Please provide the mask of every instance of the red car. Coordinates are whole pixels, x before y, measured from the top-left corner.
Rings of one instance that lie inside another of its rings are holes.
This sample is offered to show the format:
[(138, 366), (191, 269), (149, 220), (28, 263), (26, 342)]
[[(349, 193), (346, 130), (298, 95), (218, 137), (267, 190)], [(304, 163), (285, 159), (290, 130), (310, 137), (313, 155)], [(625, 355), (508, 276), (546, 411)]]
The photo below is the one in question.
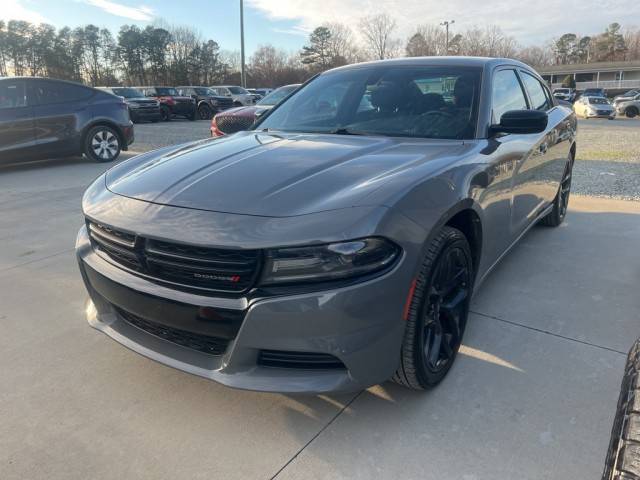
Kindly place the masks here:
[(256, 103), (256, 105), (233, 108), (220, 113), (214, 116), (211, 123), (211, 135), (215, 137), (235, 133), (249, 128), (259, 116), (275, 106), (292, 93), (301, 85), (299, 84), (293, 84), (278, 88)]

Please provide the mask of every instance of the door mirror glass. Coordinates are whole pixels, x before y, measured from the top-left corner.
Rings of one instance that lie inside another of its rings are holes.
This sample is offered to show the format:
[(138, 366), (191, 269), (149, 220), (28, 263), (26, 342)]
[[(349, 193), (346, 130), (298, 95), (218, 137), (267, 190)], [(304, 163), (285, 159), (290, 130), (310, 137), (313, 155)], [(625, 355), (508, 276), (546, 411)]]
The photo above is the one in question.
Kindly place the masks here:
[(540, 133), (546, 129), (548, 121), (548, 116), (546, 112), (537, 110), (512, 110), (506, 112), (501, 116), (500, 123), (490, 127), (492, 134), (499, 133), (524, 134)]

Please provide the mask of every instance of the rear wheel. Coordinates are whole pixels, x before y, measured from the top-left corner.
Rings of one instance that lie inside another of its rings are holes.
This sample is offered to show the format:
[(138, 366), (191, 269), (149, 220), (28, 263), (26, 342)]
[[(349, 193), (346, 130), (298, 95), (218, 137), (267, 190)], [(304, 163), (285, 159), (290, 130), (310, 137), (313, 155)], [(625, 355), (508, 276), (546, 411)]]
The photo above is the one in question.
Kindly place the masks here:
[(640, 112), (638, 108), (633, 106), (631, 107), (626, 108), (625, 113), (625, 115), (629, 118), (633, 118), (637, 116)]
[(640, 340), (638, 340), (629, 352), (612, 430), (609, 448), (607, 454), (602, 480), (640, 480)]
[(424, 390), (435, 386), (444, 378), (453, 364), (460, 346), (467, 321), (473, 280), (473, 263), (469, 245), (465, 236), (459, 230), (445, 226), (430, 245), (417, 278), (407, 316), (407, 323), (401, 351), (401, 363), (392, 380), (413, 390)]
[(569, 157), (569, 161), (567, 162), (559, 188), (553, 204), (553, 209), (546, 216), (542, 218), (541, 223), (546, 226), (555, 227), (559, 226), (564, 220), (567, 211), (571, 186), (573, 159)]
[(114, 160), (119, 156), (121, 149), (119, 136), (115, 130), (107, 126), (100, 125), (90, 129), (85, 138), (84, 152), (87, 157), (99, 162), (109, 162)]

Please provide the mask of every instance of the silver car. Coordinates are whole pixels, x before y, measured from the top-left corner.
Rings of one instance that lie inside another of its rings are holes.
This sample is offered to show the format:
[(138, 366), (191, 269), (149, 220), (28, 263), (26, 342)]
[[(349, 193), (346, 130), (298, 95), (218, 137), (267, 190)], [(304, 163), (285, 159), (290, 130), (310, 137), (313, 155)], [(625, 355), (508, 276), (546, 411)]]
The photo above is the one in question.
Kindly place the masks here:
[(618, 114), (623, 115), (629, 118), (633, 118), (640, 115), (640, 93), (639, 93), (632, 97), (627, 97), (619, 98), (613, 102), (614, 107)]
[(255, 96), (242, 87), (238, 86), (213, 86), (209, 88), (214, 91), (217, 95), (226, 97), (230, 97), (233, 101), (233, 107), (254, 105), (256, 102)]
[(577, 116), (587, 119), (590, 118), (603, 118), (614, 119), (616, 115), (616, 108), (611, 104), (607, 98), (596, 96), (583, 96), (574, 102), (573, 108)]
[(317, 393), (360, 389), (390, 379), (417, 391), (437, 385), (451, 368), (463, 338), (472, 296), (495, 265), (534, 224), (560, 226), (567, 211), (576, 146), (576, 116), (570, 109), (556, 104), (540, 75), (523, 63), (506, 59), (438, 57), (397, 59), (343, 67), (322, 73), (263, 115), (249, 131), (144, 153), (121, 163), (97, 179), (84, 194), (82, 206), (86, 222), (77, 235), (76, 254), (90, 298), (86, 311), (89, 323), (119, 343), (156, 361), (233, 387), (264, 391)]

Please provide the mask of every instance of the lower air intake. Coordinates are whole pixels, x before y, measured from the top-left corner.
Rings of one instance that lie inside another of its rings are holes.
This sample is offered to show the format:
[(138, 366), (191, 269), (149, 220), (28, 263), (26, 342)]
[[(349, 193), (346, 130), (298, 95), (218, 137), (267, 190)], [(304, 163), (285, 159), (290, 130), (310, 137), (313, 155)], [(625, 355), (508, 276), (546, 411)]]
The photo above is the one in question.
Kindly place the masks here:
[(295, 369), (332, 370), (341, 369), (346, 369), (345, 365), (337, 358), (329, 354), (267, 350), (261, 350), (258, 359), (258, 364), (267, 367)]

